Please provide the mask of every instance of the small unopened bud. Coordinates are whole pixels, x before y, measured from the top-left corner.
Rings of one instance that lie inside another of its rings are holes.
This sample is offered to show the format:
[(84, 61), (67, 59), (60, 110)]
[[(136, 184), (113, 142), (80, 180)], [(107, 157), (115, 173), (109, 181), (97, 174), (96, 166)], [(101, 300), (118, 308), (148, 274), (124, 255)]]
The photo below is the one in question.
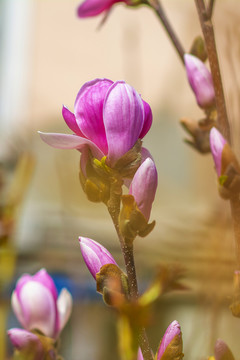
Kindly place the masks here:
[(134, 196), (134, 198), (139, 209), (145, 217), (148, 222), (151, 212), (152, 204), (154, 200), (157, 187), (158, 177), (156, 167), (152, 159), (148, 157), (141, 165), (138, 169), (134, 176), (129, 189), (129, 194)]
[(215, 359), (216, 360), (234, 360), (234, 357), (231, 351), (224, 341), (220, 339), (219, 338), (216, 342), (214, 351)]
[(84, 261), (90, 272), (94, 278), (95, 279), (96, 279), (96, 275), (100, 270), (103, 265), (109, 264), (113, 264), (117, 265), (114, 259), (108, 250), (104, 247), (95, 241), (89, 238), (81, 237), (79, 237), (80, 247)]
[(216, 170), (218, 177), (222, 175), (222, 155), (223, 149), (224, 147), (227, 142), (220, 132), (214, 127), (213, 127), (210, 132), (210, 137), (209, 135), (210, 143), (210, 147), (215, 165)]
[(208, 56), (207, 53), (205, 43), (202, 37), (201, 36), (197, 36), (194, 40), (190, 50), (190, 54), (195, 56), (200, 59), (200, 60), (204, 62), (206, 61)]
[(213, 106), (215, 102), (215, 93), (212, 79), (212, 75), (205, 65), (201, 60), (194, 56), (189, 54), (185, 54), (184, 57), (186, 71), (189, 83), (195, 95), (198, 104), (201, 108), (206, 109)]
[(168, 327), (161, 341), (157, 354), (157, 360), (166, 359), (179, 359), (179, 360), (183, 357), (182, 348), (182, 338), (181, 329), (179, 324), (175, 319)]

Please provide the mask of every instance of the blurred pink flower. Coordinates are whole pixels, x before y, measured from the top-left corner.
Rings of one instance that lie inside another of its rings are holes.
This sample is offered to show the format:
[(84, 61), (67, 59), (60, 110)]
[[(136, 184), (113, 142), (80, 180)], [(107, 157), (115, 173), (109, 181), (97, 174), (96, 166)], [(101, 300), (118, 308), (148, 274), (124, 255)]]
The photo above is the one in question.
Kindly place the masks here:
[(40, 133), (41, 138), (48, 144), (56, 148), (69, 149), (78, 149), (81, 153), (88, 147), (94, 156), (99, 160), (106, 155), (109, 166), (114, 166), (118, 159), (131, 149), (139, 138), (143, 138), (150, 129), (152, 122), (152, 114), (150, 106), (139, 95), (134, 88), (122, 81), (113, 82), (107, 79), (95, 79), (95, 80), (85, 83), (80, 90), (77, 96), (74, 107), (74, 114), (64, 106), (62, 112), (63, 117), (67, 125), (74, 133), (73, 135), (69, 134)]
[(189, 83), (196, 97), (198, 105), (202, 108), (207, 108), (213, 106), (215, 101), (215, 93), (212, 79), (212, 75), (203, 62), (198, 58), (194, 56), (189, 54), (184, 54), (184, 58), (186, 70)]
[(103, 12), (108, 11), (109, 11), (112, 6), (116, 3), (122, 2), (128, 4), (129, 0), (84, 0), (79, 6), (77, 10), (77, 13), (80, 18), (91, 17), (98, 15)]
[(72, 305), (72, 298), (70, 293), (66, 289), (62, 289), (60, 295), (58, 296), (56, 287), (52, 279), (48, 274), (45, 269), (42, 269), (33, 276), (26, 274), (21, 277), (18, 281), (15, 289), (13, 292), (11, 300), (13, 310), (21, 325), (27, 330), (39, 329), (44, 335), (53, 338), (57, 338), (60, 332), (65, 325), (71, 313)]
[(142, 212), (148, 222), (150, 215), (153, 201), (154, 201), (158, 181), (158, 177), (156, 167), (154, 162), (151, 158), (147, 158), (140, 166), (136, 172), (131, 183), (129, 190), (129, 194), (133, 195), (139, 209)]
[(16, 328), (13, 328), (8, 331), (8, 335), (13, 345), (18, 351), (22, 353), (26, 352), (27, 354), (31, 353), (31, 359), (34, 360), (42, 360), (45, 356), (45, 352), (41, 343), (37, 335), (25, 330)]
[(100, 244), (93, 240), (89, 238), (79, 237), (79, 240), (81, 252), (86, 265), (94, 278), (95, 279), (96, 279), (96, 275), (100, 270), (103, 265), (109, 264), (113, 264), (117, 265), (114, 259), (108, 250)]

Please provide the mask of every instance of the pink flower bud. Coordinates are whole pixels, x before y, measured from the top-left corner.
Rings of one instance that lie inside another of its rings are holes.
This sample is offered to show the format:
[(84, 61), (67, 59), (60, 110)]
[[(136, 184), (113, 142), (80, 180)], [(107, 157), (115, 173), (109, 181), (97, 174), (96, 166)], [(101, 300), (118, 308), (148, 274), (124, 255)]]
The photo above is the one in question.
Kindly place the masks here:
[(207, 108), (213, 106), (215, 101), (215, 93), (212, 79), (212, 75), (205, 65), (201, 60), (194, 56), (189, 54), (184, 54), (184, 58), (186, 70), (189, 83), (196, 97), (198, 105), (202, 108)]
[(13, 292), (11, 300), (13, 310), (21, 325), (27, 330), (39, 329), (44, 335), (52, 338), (56, 338), (66, 323), (70, 315), (72, 306), (72, 299), (70, 293), (65, 289), (63, 289), (57, 298), (57, 291), (54, 283), (52, 279), (48, 274), (44, 268), (33, 276), (26, 274), (21, 277), (18, 281), (15, 289)]
[(216, 360), (223, 360), (225, 359), (232, 360), (230, 359), (234, 360), (234, 359), (233, 355), (231, 351), (227, 345), (223, 340), (219, 339), (216, 342), (214, 351), (215, 359)]
[(138, 139), (142, 139), (150, 129), (152, 122), (152, 114), (150, 106), (141, 97), (134, 88), (122, 81), (114, 82), (108, 79), (95, 79), (95, 80), (85, 83), (79, 91), (75, 101), (74, 110), (74, 114), (64, 106), (62, 110), (62, 114), (67, 125), (75, 134), (62, 134), (40, 133), (41, 138), (48, 144), (56, 148), (71, 149), (77, 149), (82, 153), (86, 148), (91, 150), (93, 156), (100, 160), (103, 156), (107, 156), (107, 165), (112, 166), (125, 154), (134, 146)]
[(152, 159), (148, 157), (140, 166), (134, 176), (129, 189), (129, 194), (133, 195), (139, 209), (143, 214), (148, 222), (150, 215), (153, 201), (154, 201), (158, 181), (158, 177), (156, 167)]
[(82, 254), (84, 260), (90, 272), (94, 278), (95, 279), (96, 279), (96, 275), (100, 270), (103, 265), (109, 264), (113, 264), (117, 265), (114, 259), (108, 250), (104, 247), (95, 241), (89, 238), (79, 237), (80, 247)]
[(122, 2), (126, 3), (129, 1), (125, 0), (86, 0), (77, 8), (77, 13), (80, 18), (83, 18), (95, 16), (103, 12), (110, 10), (110, 9), (115, 3)]
[(42, 345), (37, 335), (25, 330), (16, 328), (15, 328), (8, 330), (8, 335), (13, 345), (17, 350), (25, 355), (30, 354), (31, 354), (31, 359), (34, 360), (42, 360), (44, 357), (44, 350)]
[(210, 147), (215, 165), (218, 178), (221, 174), (222, 162), (222, 152), (224, 147), (227, 142), (218, 130), (214, 127), (213, 127), (210, 132), (210, 138), (209, 136), (210, 142)]
[(175, 337), (177, 336), (181, 337), (181, 329), (179, 323), (175, 320), (169, 325), (162, 339), (159, 349), (158, 348), (157, 360), (160, 360), (164, 354), (165, 351)]

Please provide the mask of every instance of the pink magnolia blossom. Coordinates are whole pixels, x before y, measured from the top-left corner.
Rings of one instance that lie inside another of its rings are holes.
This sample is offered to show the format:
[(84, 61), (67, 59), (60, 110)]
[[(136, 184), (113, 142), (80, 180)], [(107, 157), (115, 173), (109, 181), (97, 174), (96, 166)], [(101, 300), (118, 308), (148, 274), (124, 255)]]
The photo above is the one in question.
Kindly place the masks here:
[(45, 356), (45, 352), (41, 343), (37, 335), (25, 330), (16, 328), (13, 328), (8, 331), (8, 335), (13, 345), (18, 351), (26, 356), (30, 354), (32, 360), (42, 360)]
[(79, 237), (80, 248), (82, 253), (83, 258), (87, 267), (94, 278), (95, 279), (96, 279), (96, 275), (100, 270), (103, 265), (109, 264), (113, 264), (117, 265), (114, 259), (108, 250), (100, 244), (93, 240), (89, 238)]
[(156, 167), (154, 162), (151, 158), (147, 158), (141, 165), (136, 172), (131, 183), (129, 190), (129, 194), (133, 195), (140, 211), (142, 212), (148, 222), (150, 215), (153, 201), (154, 201), (158, 181), (158, 177)]
[(74, 134), (40, 133), (41, 138), (48, 144), (56, 148), (69, 149), (77, 149), (83, 153), (87, 146), (95, 157), (100, 160), (103, 156), (107, 156), (107, 161), (109, 166), (114, 166), (118, 159), (120, 158), (133, 147), (138, 139), (142, 139), (150, 129), (152, 122), (152, 114), (150, 106), (139, 95), (134, 88), (122, 81), (113, 82), (107, 79), (95, 79), (95, 80), (85, 83), (80, 90), (75, 101), (74, 110), (74, 114), (63, 105), (62, 115), (65, 121)]
[(26, 274), (21, 277), (18, 281), (15, 289), (13, 292), (11, 300), (13, 310), (21, 325), (27, 330), (39, 329), (44, 335), (53, 338), (57, 338), (60, 332), (65, 325), (71, 313), (72, 303), (72, 298), (70, 294), (66, 289), (63, 289), (58, 297), (55, 285), (52, 279), (48, 274), (45, 269), (42, 269), (33, 276)]
[(181, 337), (181, 329), (179, 324), (178, 321), (175, 320), (169, 325), (162, 339), (159, 349), (158, 348), (157, 360), (160, 360), (164, 354), (165, 351), (173, 339), (177, 336)]
[(127, 0), (84, 0), (79, 6), (77, 10), (77, 13), (80, 18), (92, 17), (98, 15), (103, 12), (109, 11), (114, 4), (122, 2), (127, 4), (130, 2)]
[(215, 165), (218, 178), (221, 174), (222, 162), (222, 152), (224, 147), (227, 142), (219, 131), (214, 127), (213, 127), (210, 132), (210, 147)]
[(201, 60), (194, 56), (189, 54), (184, 54), (184, 58), (186, 70), (189, 83), (196, 97), (198, 105), (202, 108), (206, 108), (210, 107), (214, 105), (215, 99), (215, 93), (212, 79), (212, 75), (205, 65)]

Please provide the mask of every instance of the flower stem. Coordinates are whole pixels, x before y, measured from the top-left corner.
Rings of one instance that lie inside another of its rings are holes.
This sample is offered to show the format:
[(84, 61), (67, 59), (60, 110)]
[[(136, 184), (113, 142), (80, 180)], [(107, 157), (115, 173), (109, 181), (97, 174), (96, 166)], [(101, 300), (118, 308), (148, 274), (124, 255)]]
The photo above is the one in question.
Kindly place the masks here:
[[(231, 144), (231, 136), (224, 93), (221, 76), (217, 52), (216, 46), (213, 26), (211, 20), (211, 12), (207, 11), (204, 0), (195, 0), (195, 2), (199, 17), (205, 41), (214, 84), (215, 94), (217, 113), (217, 120), (219, 128), (222, 133), (229, 143)], [(240, 270), (240, 200), (238, 196), (235, 196), (230, 199), (231, 209), (235, 239), (237, 269)], [(211, 0), (209, 6), (213, 6), (214, 0)]]
[(149, 0), (149, 5), (153, 8), (161, 22), (167, 33), (180, 58), (182, 62), (183, 64), (184, 62), (184, 57), (185, 51), (182, 45), (175, 32), (170, 23), (160, 2), (160, 0)]
[[(111, 207), (108, 206), (108, 210), (113, 222), (116, 232), (118, 236), (122, 251), (124, 259), (129, 285), (130, 299), (134, 301), (138, 300), (138, 288), (136, 272), (135, 264), (134, 259), (133, 245), (127, 244), (120, 231), (119, 225), (119, 221), (120, 205), (119, 198), (120, 198), (118, 194), (112, 194), (111, 201)], [(153, 360), (152, 352), (150, 347), (148, 338), (146, 332), (144, 328), (140, 329), (139, 343), (143, 354), (144, 360)]]

